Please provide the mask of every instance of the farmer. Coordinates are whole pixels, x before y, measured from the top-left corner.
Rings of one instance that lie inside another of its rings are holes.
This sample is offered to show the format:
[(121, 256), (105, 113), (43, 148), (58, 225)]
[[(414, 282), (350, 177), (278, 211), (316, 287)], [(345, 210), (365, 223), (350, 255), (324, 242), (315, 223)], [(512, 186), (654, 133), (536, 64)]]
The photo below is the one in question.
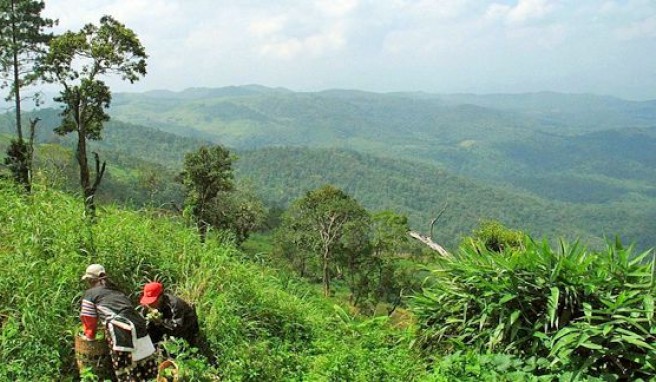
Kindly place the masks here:
[(198, 346), (199, 336), (199, 328), (198, 319), (194, 308), (188, 303), (175, 295), (165, 292), (162, 284), (158, 282), (152, 282), (145, 285), (140, 302), (148, 318), (148, 331), (152, 339), (157, 343), (161, 341), (165, 335), (183, 339), (193, 346)]
[(147, 381), (157, 377), (157, 363), (154, 346), (148, 334), (146, 320), (134, 308), (128, 297), (123, 293), (115, 289), (109, 281), (103, 266), (99, 264), (93, 264), (88, 266), (85, 273), (82, 277), (88, 284), (89, 288), (83, 296), (80, 316), (84, 329), (84, 336), (90, 340), (95, 339), (95, 334), (99, 321), (107, 331), (105, 336), (109, 345), (113, 369), (118, 382)]

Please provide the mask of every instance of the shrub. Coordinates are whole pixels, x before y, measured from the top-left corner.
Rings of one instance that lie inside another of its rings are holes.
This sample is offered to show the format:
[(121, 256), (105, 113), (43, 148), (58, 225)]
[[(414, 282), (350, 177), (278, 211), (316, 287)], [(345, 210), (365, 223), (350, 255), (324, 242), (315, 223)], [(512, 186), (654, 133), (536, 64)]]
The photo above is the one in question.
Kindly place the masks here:
[(546, 242), (536, 243), (527, 239), (524, 251), (498, 252), (465, 248), (453, 259), (442, 259), (438, 270), (433, 271), (431, 286), (413, 300), (413, 309), (420, 326), (418, 343), (426, 352), (443, 351), (449, 352), (465, 348), (547, 358), (551, 367), (563, 367), (575, 371), (633, 379), (655, 375), (656, 353), (652, 344), (656, 330), (653, 319), (654, 306), (653, 259), (648, 259), (648, 252), (632, 259), (631, 250), (611, 243), (604, 252), (591, 252), (575, 243), (571, 246), (564, 243), (555, 251)]
[(462, 242), (462, 246), (474, 249), (480, 248), (496, 252), (503, 252), (511, 249), (518, 250), (522, 249), (525, 236), (523, 232), (507, 228), (497, 221), (482, 221), (478, 229), (474, 230), (471, 237), (464, 238)]

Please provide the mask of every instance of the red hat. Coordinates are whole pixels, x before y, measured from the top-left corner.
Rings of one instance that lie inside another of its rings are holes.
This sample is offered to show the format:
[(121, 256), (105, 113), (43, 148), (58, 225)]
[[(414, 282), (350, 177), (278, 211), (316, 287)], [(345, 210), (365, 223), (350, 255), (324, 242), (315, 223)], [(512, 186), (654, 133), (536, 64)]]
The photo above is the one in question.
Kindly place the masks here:
[(149, 305), (155, 302), (162, 293), (163, 291), (163, 285), (158, 282), (150, 282), (152, 283), (147, 283), (144, 287), (143, 295), (140, 301), (141, 305)]

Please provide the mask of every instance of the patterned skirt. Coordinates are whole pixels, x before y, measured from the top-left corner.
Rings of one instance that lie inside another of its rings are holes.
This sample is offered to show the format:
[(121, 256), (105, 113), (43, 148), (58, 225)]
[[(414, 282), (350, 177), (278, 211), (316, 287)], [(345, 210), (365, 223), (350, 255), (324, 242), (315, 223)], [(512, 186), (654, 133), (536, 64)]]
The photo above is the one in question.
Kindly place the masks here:
[(157, 357), (156, 353), (135, 363), (132, 362), (132, 352), (118, 351), (114, 350), (111, 338), (108, 334), (107, 339), (109, 344), (112, 366), (118, 382), (146, 382), (156, 378), (158, 371)]

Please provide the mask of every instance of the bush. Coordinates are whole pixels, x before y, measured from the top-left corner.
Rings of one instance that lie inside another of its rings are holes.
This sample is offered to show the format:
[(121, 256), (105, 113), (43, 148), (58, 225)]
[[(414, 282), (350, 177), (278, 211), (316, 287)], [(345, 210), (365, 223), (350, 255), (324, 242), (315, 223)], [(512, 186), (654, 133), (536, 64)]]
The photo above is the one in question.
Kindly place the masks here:
[(549, 367), (560, 367), (575, 371), (620, 378), (637, 379), (656, 375), (656, 352), (653, 345), (655, 329), (653, 317), (654, 307), (653, 260), (646, 253), (632, 259), (631, 250), (611, 243), (604, 252), (590, 252), (577, 244), (569, 245), (562, 243), (558, 250), (554, 250), (545, 242), (539, 244), (527, 239), (524, 251), (499, 252), (464, 248), (453, 260), (441, 259), (440, 268), (433, 272), (431, 286), (413, 300), (413, 310), (421, 327), (417, 343), (429, 354), (438, 351), (450, 352), (461, 349), (479, 349), (485, 352), (501, 352), (526, 357), (535, 356), (549, 359)]
[(511, 250), (522, 250), (525, 235), (523, 232), (507, 228), (497, 221), (482, 221), (478, 229), (474, 230), (471, 237), (464, 238), (462, 242), (462, 246), (474, 249), (484, 249), (489, 251), (500, 252)]

